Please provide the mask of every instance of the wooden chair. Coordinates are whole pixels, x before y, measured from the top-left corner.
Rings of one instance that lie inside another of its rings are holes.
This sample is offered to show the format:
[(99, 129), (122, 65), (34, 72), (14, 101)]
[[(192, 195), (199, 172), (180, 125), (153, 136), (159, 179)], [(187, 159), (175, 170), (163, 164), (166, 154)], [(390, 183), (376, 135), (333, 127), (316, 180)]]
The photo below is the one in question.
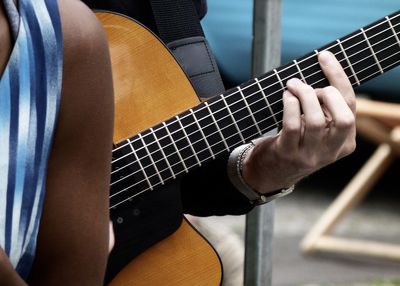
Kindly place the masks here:
[(400, 155), (400, 104), (375, 101), (358, 97), (357, 110), (357, 133), (374, 142), (378, 145), (375, 151), (372, 155), (347, 185), (341, 193), (332, 203), (313, 227), (306, 235), (301, 243), (301, 249), (304, 254), (312, 254), (318, 252), (325, 252), (356, 255), (395, 260), (400, 260), (400, 245), (367, 240), (353, 239), (335, 237), (332, 233), (334, 228), (353, 208), (357, 206), (391, 164), (396, 157)]

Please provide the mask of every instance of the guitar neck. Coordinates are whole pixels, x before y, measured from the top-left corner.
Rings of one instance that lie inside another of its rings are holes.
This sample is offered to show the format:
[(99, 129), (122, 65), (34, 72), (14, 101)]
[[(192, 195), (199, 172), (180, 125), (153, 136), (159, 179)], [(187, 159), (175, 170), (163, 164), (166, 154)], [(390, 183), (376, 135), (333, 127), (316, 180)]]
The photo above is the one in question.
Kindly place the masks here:
[(318, 51), (328, 50), (333, 53), (341, 64), (351, 83), (355, 87), (397, 66), (400, 62), (400, 11), (393, 14), (375, 22), (302, 57), (245, 83), (179, 114), (178, 115), (117, 144), (113, 151), (113, 170), (111, 178), (111, 207), (115, 207), (139, 194), (165, 184), (171, 180), (218, 157), (234, 148), (280, 126), (283, 111), (282, 94), (289, 79), (296, 77), (315, 88), (323, 87), (329, 85), (318, 63)]

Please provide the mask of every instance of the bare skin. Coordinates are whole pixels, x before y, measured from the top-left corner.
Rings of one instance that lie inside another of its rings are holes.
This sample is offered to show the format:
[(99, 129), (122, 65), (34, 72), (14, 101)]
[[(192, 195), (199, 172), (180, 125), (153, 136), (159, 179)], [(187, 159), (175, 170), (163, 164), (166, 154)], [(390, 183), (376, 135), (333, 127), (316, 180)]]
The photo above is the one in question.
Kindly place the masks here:
[[(113, 122), (113, 94), (111, 69), (106, 38), (101, 26), (92, 12), (78, 0), (58, 0), (63, 27), (64, 49), (64, 62), (61, 106), (47, 176), (46, 194), (39, 232), (37, 250), (34, 265), (28, 281), (28, 285), (103, 285), (109, 245), (109, 221), (108, 202)], [(26, 285), (13, 269), (3, 251), (0, 251), (0, 285)], [(0, 16), (0, 67), (4, 68), (9, 56), (10, 41), (7, 35), (8, 25), (2, 8)], [(9, 47), (6, 53), (3, 47)]]
[(284, 93), (283, 100), (284, 105), (283, 128), (277, 136), (262, 138), (256, 141), (256, 145), (244, 160), (243, 176), (248, 185), (259, 192), (265, 194), (269, 192), (288, 187), (321, 168), (353, 152), (356, 146), (355, 139), (356, 134), (355, 119), (356, 104), (354, 91), (344, 71), (333, 55), (328, 52), (322, 52), (319, 56), (320, 65), (331, 85), (322, 89), (315, 90), (298, 79), (289, 80), (287, 84), (288, 91)]
[(3, 72), (10, 54), (11, 50), (11, 43), (10, 32), (8, 23), (6, 19), (5, 12), (2, 2), (0, 2), (0, 40), (1, 38), (0, 45), (0, 74), (3, 74)]

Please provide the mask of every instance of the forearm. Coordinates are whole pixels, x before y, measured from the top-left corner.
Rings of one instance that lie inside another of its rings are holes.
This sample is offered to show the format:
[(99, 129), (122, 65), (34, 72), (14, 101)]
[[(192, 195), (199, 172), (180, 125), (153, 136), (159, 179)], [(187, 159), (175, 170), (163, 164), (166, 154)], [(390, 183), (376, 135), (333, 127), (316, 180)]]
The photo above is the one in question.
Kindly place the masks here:
[(27, 285), (14, 269), (8, 258), (5, 254), (3, 250), (0, 248), (0, 285), (18, 286)]

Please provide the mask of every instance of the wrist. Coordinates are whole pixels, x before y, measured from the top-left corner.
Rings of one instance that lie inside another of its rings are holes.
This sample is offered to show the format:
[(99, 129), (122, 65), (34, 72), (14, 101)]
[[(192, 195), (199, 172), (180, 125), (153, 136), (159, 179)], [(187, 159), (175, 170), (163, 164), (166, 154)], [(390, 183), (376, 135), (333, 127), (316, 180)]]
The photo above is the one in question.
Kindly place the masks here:
[[(288, 188), (263, 189), (265, 188), (257, 189), (252, 186), (248, 185), (247, 181), (244, 178), (243, 172), (245, 167), (244, 165), (249, 163), (248, 159), (250, 155), (253, 151), (255, 146), (253, 142), (240, 146), (235, 149), (231, 154), (228, 161), (228, 174), (231, 181), (234, 186), (244, 195), (249, 199), (251, 203), (257, 205), (266, 203), (271, 201), (275, 199), (286, 195), (292, 192), (294, 188), (294, 184)], [(249, 170), (247, 167), (247, 173)]]
[[(254, 145), (254, 148), (250, 148), (250, 150), (244, 154), (242, 156), (243, 163), (241, 167), (241, 175), (244, 181), (250, 188), (259, 193), (265, 195), (272, 195), (278, 191), (276, 190), (287, 189), (293, 186), (298, 180), (292, 180), (278, 170), (284, 169), (279, 165), (281, 162), (272, 147), (268, 150), (271, 151), (266, 155)], [(265, 165), (272, 166), (267, 170)]]

